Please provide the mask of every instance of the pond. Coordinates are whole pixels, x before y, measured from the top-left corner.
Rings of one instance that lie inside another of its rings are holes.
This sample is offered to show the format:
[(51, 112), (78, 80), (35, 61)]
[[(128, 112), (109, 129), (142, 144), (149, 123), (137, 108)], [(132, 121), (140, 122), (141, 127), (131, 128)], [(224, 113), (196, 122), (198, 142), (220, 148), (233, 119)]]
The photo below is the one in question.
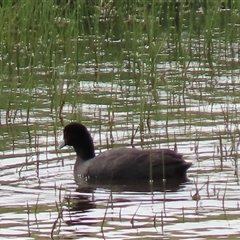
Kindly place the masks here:
[[(237, 43), (228, 44), (222, 37), (223, 31), (216, 28), (214, 34), (220, 36), (212, 40), (213, 50), (210, 61), (205, 54), (206, 47), (204, 38), (182, 39), (181, 49), (190, 49), (195, 52), (192, 60), (174, 59), (175, 53), (174, 40), (170, 44), (159, 42), (164, 38), (156, 38), (154, 43), (162, 47), (153, 63), (147, 60), (148, 46), (137, 46), (136, 52), (129, 50), (127, 44), (114, 40), (108, 40), (111, 51), (100, 40), (106, 36), (94, 39), (99, 56), (104, 56), (113, 51), (107, 62), (105, 58), (97, 63), (92, 54), (90, 44), (83, 60), (76, 65), (74, 41), (72, 48), (65, 49), (66, 45), (58, 39), (56, 51), (52, 56), (56, 65), (52, 68), (44, 65), (24, 66), (30, 56), (22, 49), (15, 56), (19, 53), (23, 60), (18, 67), (14, 59), (2, 72), (0, 81), (1, 93), (0, 184), (0, 239), (7, 239), (181, 239), (238, 238), (240, 221), (238, 165), (240, 109), (239, 47)], [(63, 127), (71, 121), (82, 122), (89, 130), (93, 138), (97, 154), (114, 147), (159, 148), (169, 148), (183, 154), (185, 161), (194, 163), (187, 173), (189, 180), (185, 182), (171, 181), (166, 183), (160, 182), (143, 182), (109, 185), (100, 183), (87, 186), (79, 186), (74, 182), (73, 168), (76, 157), (74, 150), (70, 147), (59, 150), (58, 145), (63, 136)], [(92, 35), (80, 35), (78, 40), (82, 47), (92, 41)], [(118, 53), (119, 47), (123, 47), (121, 61), (114, 58), (114, 49)], [(6, 64), (8, 57), (2, 54), (1, 65)], [(41, 59), (45, 52), (40, 52), (36, 58)], [(40, 49), (44, 48), (39, 41)], [(72, 51), (63, 55), (66, 50)], [(173, 58), (169, 62), (168, 55)]]

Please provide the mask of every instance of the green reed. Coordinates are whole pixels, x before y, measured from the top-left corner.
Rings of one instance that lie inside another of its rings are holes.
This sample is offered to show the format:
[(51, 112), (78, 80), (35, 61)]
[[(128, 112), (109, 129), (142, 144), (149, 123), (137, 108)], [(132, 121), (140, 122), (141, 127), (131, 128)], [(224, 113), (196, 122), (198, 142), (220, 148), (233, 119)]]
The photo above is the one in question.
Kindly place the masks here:
[[(206, 43), (206, 50), (211, 54), (210, 50), (212, 39), (214, 38), (212, 29), (216, 27), (224, 28), (221, 24), (223, 21), (226, 25), (233, 20), (231, 29), (226, 27), (225, 38), (233, 40), (233, 36), (236, 36), (233, 30), (234, 25), (240, 20), (235, 16), (233, 16), (234, 12), (228, 13), (216, 11), (219, 8), (218, 3), (205, 5), (202, 12), (198, 12), (195, 20), (193, 16), (197, 8), (182, 4), (174, 6), (173, 2), (168, 3), (156, 1), (134, 1), (125, 5), (117, 1), (109, 2), (94, 1), (94, 5), (82, 0), (73, 5), (67, 2), (58, 5), (55, 1), (20, 1), (16, 2), (3, 1), (1, 20), (0, 23), (4, 31), (1, 32), (2, 47), (1, 48), (2, 52), (8, 53), (7, 61), (12, 60), (18, 69), (25, 66), (43, 64), (47, 67), (53, 67), (63, 63), (66, 63), (66, 72), (68, 72), (68, 67), (75, 67), (76, 71), (79, 62), (85, 62), (89, 59), (94, 59), (96, 66), (100, 62), (104, 62), (110, 59), (118, 60), (119, 57), (133, 61), (133, 70), (141, 70), (140, 64), (147, 62), (150, 67), (150, 78), (152, 77), (156, 66), (154, 63), (162, 57), (158, 55), (164, 48), (165, 43), (169, 48), (173, 47), (173, 51), (169, 52), (169, 61), (173, 57), (175, 61), (184, 59), (189, 61), (189, 57), (193, 56), (189, 47), (192, 43), (191, 39), (196, 33), (199, 37), (203, 36)], [(113, 48), (111, 39), (120, 40), (122, 47), (117, 50), (117, 54), (112, 55)], [(107, 54), (100, 54), (101, 49)], [(207, 61), (209, 56), (205, 55)], [(234, 6), (239, 3), (234, 2)], [(122, 53), (124, 49), (127, 53)], [(190, 44), (185, 45), (186, 41)], [(69, 58), (69, 62), (65, 60)], [(91, 15), (88, 15), (90, 10)], [(7, 21), (8, 24), (3, 24)]]
[[(120, 110), (126, 112), (128, 125), (140, 126), (140, 133), (144, 130), (151, 132), (150, 120), (165, 121), (167, 138), (162, 141), (169, 141), (168, 130), (171, 120), (178, 119), (178, 124), (186, 124), (198, 117), (203, 125), (207, 120), (216, 118), (216, 113), (208, 114), (188, 114), (186, 110), (187, 105), (186, 96), (203, 104), (213, 102), (224, 93), (232, 96), (230, 90), (221, 92), (215, 88), (215, 78), (221, 73), (222, 69), (236, 71), (238, 64), (227, 60), (227, 56), (230, 52), (233, 58), (235, 53), (233, 47), (239, 37), (238, 25), (240, 18), (235, 10), (240, 8), (238, 1), (232, 1), (230, 10), (225, 9), (219, 2), (205, 1), (190, 1), (186, 2), (146, 0), (122, 1), (104, 1), (96, 0), (92, 2), (83, 0), (73, 1), (2, 1), (0, 20), (0, 28), (1, 74), (2, 78), (0, 84), (2, 97), (0, 103), (0, 107), (6, 110), (5, 123), (10, 119), (16, 119), (19, 113), (26, 116), (27, 122), (32, 117), (43, 117), (34, 113), (33, 108), (46, 108), (55, 125), (64, 125), (64, 119), (70, 120), (83, 119), (82, 104), (100, 104), (111, 107), (111, 115)], [(96, 85), (90, 84), (103, 82), (111, 83), (112, 88), (110, 96), (107, 91), (101, 92)], [(202, 83), (196, 84), (203, 74), (207, 75), (206, 85), (202, 88)], [(84, 92), (81, 85), (82, 81), (89, 82), (89, 92)], [(124, 102), (119, 102), (115, 86), (122, 91), (120, 95)], [(233, 95), (236, 102), (239, 102), (237, 89)], [(188, 85), (199, 90), (195, 92), (189, 92)], [(108, 72), (103, 72), (108, 62), (111, 68)], [(210, 99), (206, 96), (206, 92), (217, 97)], [(194, 61), (197, 70), (189, 69)], [(112, 130), (117, 120), (109, 124)], [(205, 73), (204, 67), (210, 68), (209, 72)], [(162, 96), (162, 92), (166, 92), (166, 96)], [(132, 103), (129, 98), (133, 99)]]

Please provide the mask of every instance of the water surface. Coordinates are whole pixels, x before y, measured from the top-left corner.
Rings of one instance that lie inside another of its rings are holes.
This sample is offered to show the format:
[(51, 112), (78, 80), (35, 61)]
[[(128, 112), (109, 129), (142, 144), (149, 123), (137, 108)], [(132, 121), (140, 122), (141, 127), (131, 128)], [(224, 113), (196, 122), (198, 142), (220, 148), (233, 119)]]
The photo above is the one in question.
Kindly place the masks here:
[[(168, 39), (166, 44), (161, 37), (154, 39), (153, 45), (160, 46), (153, 66), (148, 50), (149, 46), (136, 46), (136, 52), (123, 42), (110, 39), (102, 44), (103, 36), (94, 39), (100, 57), (105, 57), (105, 61), (96, 62), (88, 43), (93, 36), (79, 36), (76, 42), (86, 44), (84, 59), (76, 63), (76, 49), (73, 47), (63, 51), (61, 40), (54, 43), (53, 59), (60, 58), (51, 67), (42, 65), (16, 67), (16, 63), (7, 63), (9, 70), (8, 74), (1, 74), (0, 85), (1, 89), (0, 116), (0, 239), (141, 239), (202, 239), (225, 238), (237, 239), (240, 233), (239, 226), (239, 181), (238, 176), (240, 105), (239, 51), (238, 42), (229, 44), (220, 29), (214, 29), (217, 38), (212, 38), (211, 45), (215, 47), (210, 60), (206, 57), (207, 46), (201, 33), (198, 39), (192, 38), (190, 42), (183, 37), (181, 41), (181, 50), (191, 49), (191, 58), (179, 55), (179, 59), (175, 61), (176, 42)], [(143, 148), (167, 148), (174, 149), (183, 154), (185, 159), (193, 164), (188, 173), (189, 182), (174, 182), (164, 188), (162, 183), (140, 183), (109, 185), (99, 183), (89, 186), (77, 186), (73, 179), (73, 169), (75, 154), (71, 148), (62, 150), (58, 150), (58, 143), (61, 139), (63, 126), (72, 121), (80, 121), (87, 126), (93, 137), (97, 153), (119, 146)], [(119, 50), (120, 46), (122, 50), (121, 60), (114, 58), (114, 54), (108, 55), (111, 49)], [(44, 56), (44, 52), (39, 52), (38, 58)], [(28, 59), (23, 50), (20, 55)], [(2, 64), (8, 60), (2, 56)], [(142, 39), (148, 38), (147, 33)], [(40, 40), (39, 45), (44, 49)]]

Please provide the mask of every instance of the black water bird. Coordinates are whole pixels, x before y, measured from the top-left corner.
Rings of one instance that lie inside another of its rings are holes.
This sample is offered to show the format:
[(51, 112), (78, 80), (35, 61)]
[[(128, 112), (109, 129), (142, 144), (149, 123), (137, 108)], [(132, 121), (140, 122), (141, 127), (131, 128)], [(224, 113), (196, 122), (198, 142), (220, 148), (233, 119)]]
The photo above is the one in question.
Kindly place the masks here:
[(186, 176), (187, 169), (191, 167), (192, 163), (187, 162), (183, 159), (182, 155), (168, 149), (147, 149), (125, 148), (117, 148), (103, 152), (96, 156), (95, 155), (93, 140), (87, 128), (82, 124), (76, 122), (72, 122), (65, 126), (63, 131), (64, 139), (59, 147), (61, 148), (67, 145), (73, 147), (77, 155), (76, 161), (74, 167), (74, 176), (76, 181), (79, 178), (99, 179), (126, 180), (146, 179), (150, 180), (168, 178), (177, 178)]

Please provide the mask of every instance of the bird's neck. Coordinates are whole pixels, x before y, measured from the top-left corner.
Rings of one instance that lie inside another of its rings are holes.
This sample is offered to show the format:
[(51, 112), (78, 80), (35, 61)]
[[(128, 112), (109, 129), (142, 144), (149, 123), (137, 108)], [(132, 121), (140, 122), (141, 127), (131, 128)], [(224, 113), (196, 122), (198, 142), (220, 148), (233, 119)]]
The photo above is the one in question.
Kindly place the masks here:
[(87, 145), (89, 146), (74, 146), (75, 152), (76, 150), (77, 157), (85, 161), (86, 161), (95, 157), (95, 152), (93, 144), (92, 146)]

